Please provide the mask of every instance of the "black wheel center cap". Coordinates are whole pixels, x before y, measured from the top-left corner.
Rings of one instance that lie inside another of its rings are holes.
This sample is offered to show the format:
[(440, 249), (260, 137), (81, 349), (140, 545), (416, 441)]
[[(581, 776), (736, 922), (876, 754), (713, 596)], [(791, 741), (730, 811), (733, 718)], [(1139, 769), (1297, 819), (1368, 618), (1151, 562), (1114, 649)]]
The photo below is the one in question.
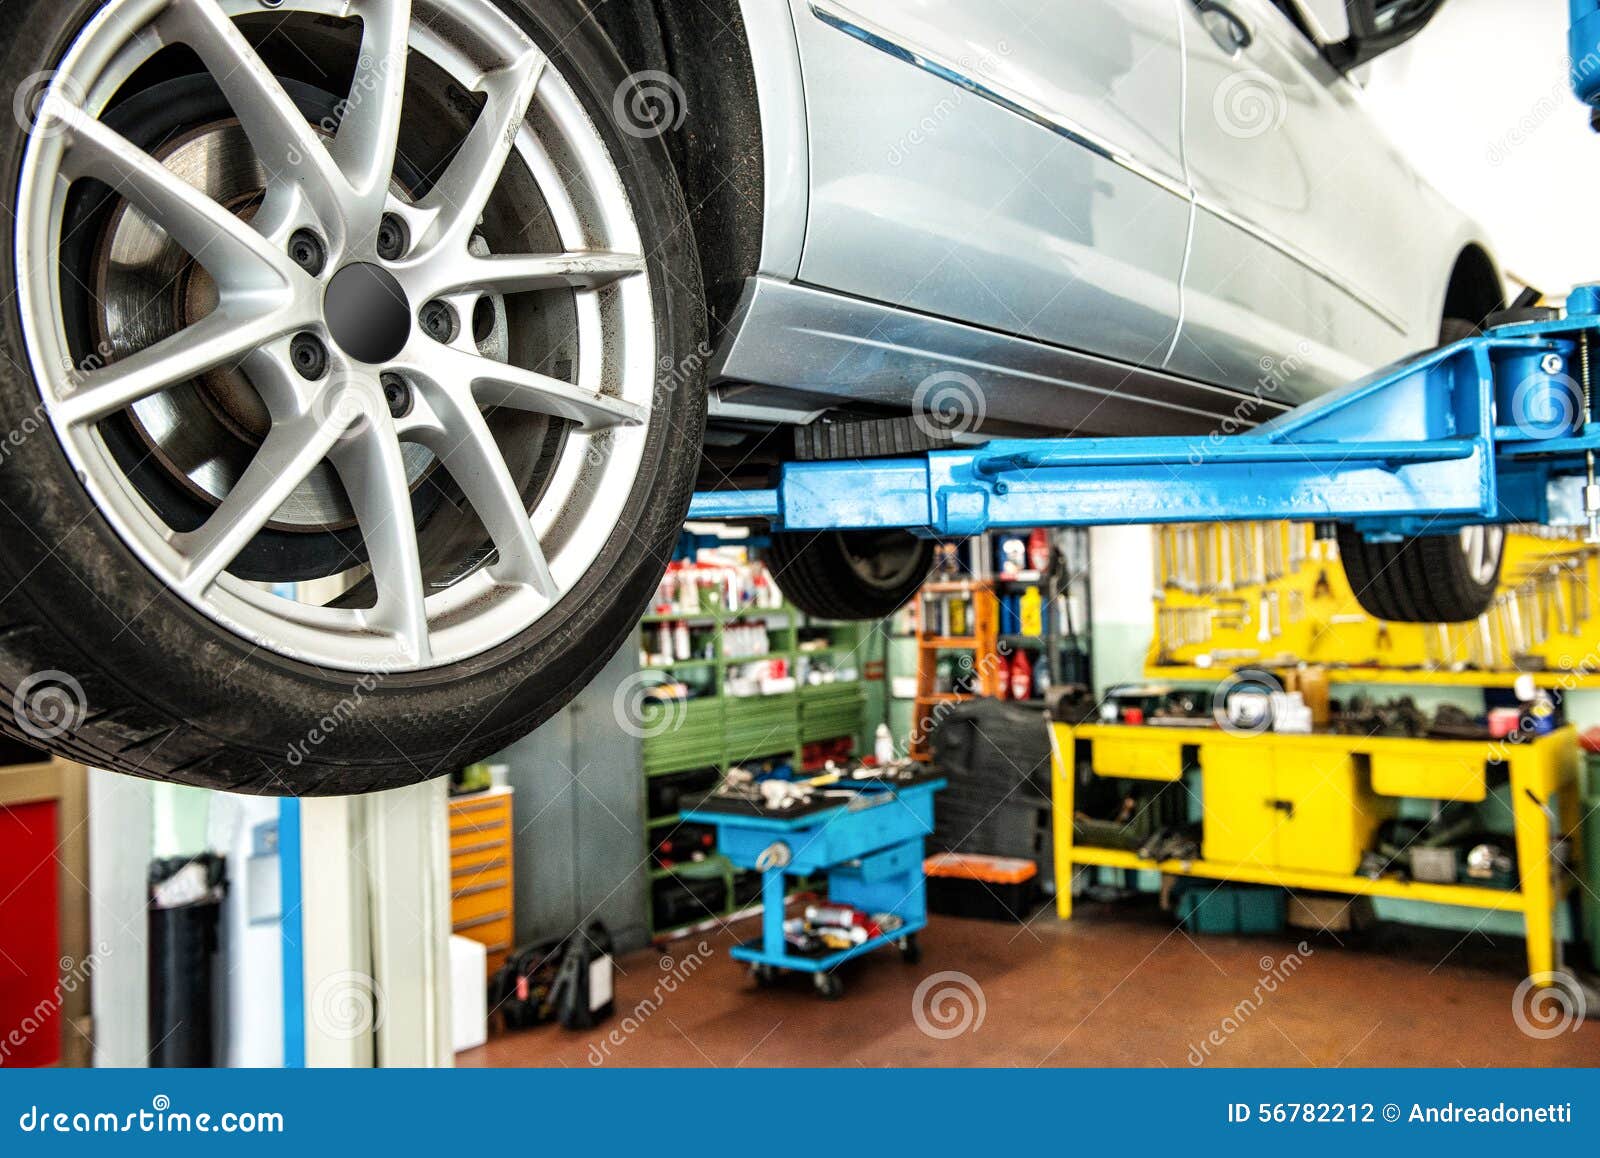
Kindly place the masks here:
[(363, 362), (377, 364), (390, 361), (400, 353), (410, 337), (413, 311), (402, 287), (391, 274), (376, 265), (358, 262), (344, 267), (330, 281), (325, 293), (324, 312), (329, 331), (336, 343), (350, 356)]

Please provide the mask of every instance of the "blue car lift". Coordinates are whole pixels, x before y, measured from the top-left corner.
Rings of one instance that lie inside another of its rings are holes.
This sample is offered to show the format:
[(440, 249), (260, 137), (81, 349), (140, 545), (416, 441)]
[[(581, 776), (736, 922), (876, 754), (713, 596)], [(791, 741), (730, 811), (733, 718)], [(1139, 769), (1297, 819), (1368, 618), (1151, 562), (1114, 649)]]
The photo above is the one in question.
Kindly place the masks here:
[[(1372, 539), (1446, 533), (1481, 524), (1587, 525), (1590, 540), (1600, 542), (1600, 484), (1595, 477), (1600, 441), (1592, 363), (1600, 353), (1600, 284), (1574, 289), (1563, 315), (1494, 326), (1485, 333), (1398, 363), (1243, 433), (1148, 438), (1003, 440), (902, 458), (790, 463), (771, 489), (698, 494), (689, 509), (692, 520), (766, 520), (775, 531), (905, 529), (940, 538), (965, 538), (992, 529), (1050, 526), (1273, 520), (1348, 522)], [(848, 824), (744, 820), (709, 814), (684, 817), (718, 825), (722, 846), (737, 848), (736, 861), (764, 871), (764, 938), (734, 953), (761, 966), (805, 969), (824, 977), (839, 960), (793, 958), (783, 947), (782, 879), (793, 852), (787, 843), (782, 866), (769, 859), (775, 837), (796, 842), (806, 869), (867, 853), (858, 825), (897, 813), (839, 811)], [(1572, 86), (1600, 129), (1600, 0), (1571, 0)], [(890, 858), (921, 842), (909, 829), (884, 839)], [(908, 928), (921, 927), (920, 891), (914, 891)], [(1240, 414), (1250, 413), (1250, 394), (1243, 393)]]
[[(1563, 318), (1508, 325), (1392, 366), (1240, 435), (1003, 440), (904, 459), (787, 463), (774, 489), (697, 494), (689, 515), (696, 520), (766, 519), (776, 531), (903, 529), (955, 539), (1001, 528), (1278, 519), (1349, 522), (1371, 539), (1453, 532), (1473, 524), (1587, 525), (1591, 540), (1600, 540), (1600, 492), (1594, 464), (1600, 440), (1590, 362), (1600, 320), (1600, 284), (1574, 290)], [(1572, 88), (1600, 128), (1600, 0), (1570, 0), (1569, 48)]]
[(1497, 523), (1586, 524), (1600, 536), (1600, 488), (1595, 481), (1595, 455), (1600, 449), (1590, 354), (1600, 355), (1600, 285), (1574, 290), (1564, 317), (1507, 325), (1397, 364), (1241, 434), (1154, 437), (1010, 439), (904, 458), (786, 463), (773, 489), (697, 494), (689, 516), (698, 520), (766, 519), (776, 531), (907, 529), (939, 538), (962, 538), (996, 528), (1259, 520), (1348, 521), (1372, 538), (1454, 532), (1468, 525)]

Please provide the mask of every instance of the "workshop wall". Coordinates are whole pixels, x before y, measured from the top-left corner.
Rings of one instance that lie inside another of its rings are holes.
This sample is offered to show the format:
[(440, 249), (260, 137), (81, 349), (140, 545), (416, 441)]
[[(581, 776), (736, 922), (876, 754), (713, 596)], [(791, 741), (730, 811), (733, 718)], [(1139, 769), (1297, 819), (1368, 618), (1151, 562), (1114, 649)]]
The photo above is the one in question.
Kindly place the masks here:
[(637, 678), (639, 649), (630, 641), (569, 706), (526, 738), (488, 762), (507, 764), (514, 797), (512, 824), (515, 888), (515, 944), (526, 945), (545, 937), (564, 935), (581, 922), (603, 920), (622, 951), (646, 943), (647, 871), (640, 854), (645, 845), (645, 808), (639, 737), (618, 726), (617, 697), (625, 682)]
[[(1600, 180), (1600, 149), (1583, 110), (1570, 93), (1566, 52), (1567, 0), (1451, 0), (1418, 37), (1373, 63), (1366, 85), (1369, 110), (1416, 167), (1449, 199), (1484, 224), (1504, 270), (1558, 298), (1574, 284), (1600, 277), (1600, 233), (1580, 226), (1588, 216), (1588, 193)], [(1547, 174), (1551, 178), (1530, 186), (1528, 174)]]
[(1152, 642), (1152, 607), (1154, 567), (1153, 537), (1149, 526), (1095, 527), (1090, 534), (1092, 658), (1095, 687), (1101, 695), (1112, 685), (1142, 681), (1145, 660)]

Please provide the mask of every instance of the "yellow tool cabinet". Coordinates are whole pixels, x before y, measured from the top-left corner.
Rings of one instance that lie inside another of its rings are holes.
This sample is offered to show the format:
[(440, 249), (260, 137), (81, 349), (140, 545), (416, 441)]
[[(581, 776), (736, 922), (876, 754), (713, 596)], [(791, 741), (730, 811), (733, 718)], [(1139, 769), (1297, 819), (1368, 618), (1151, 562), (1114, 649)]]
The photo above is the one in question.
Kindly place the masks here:
[[(1072, 876), (1076, 866), (1102, 866), (1313, 891), (1396, 898), (1493, 910), (1519, 911), (1524, 915), (1529, 973), (1543, 984), (1559, 958), (1552, 917), (1567, 884), (1553, 854), (1555, 836), (1575, 833), (1579, 821), (1577, 740), (1573, 728), (1523, 743), (1313, 735), (1240, 735), (1216, 729), (1054, 724), (1052, 728), (1057, 905), (1063, 920), (1072, 914)], [(1395, 813), (1400, 797), (1481, 802), (1487, 795), (1492, 767), (1509, 776), (1520, 886), (1514, 889), (1361, 877), (1355, 872), (1380, 823)], [(1180, 779), (1186, 764), (1200, 768), (1203, 816), (1201, 860), (1149, 862), (1126, 850), (1079, 846), (1074, 841), (1075, 768), (1085, 758), (1098, 777), (1171, 782)]]
[(1349, 875), (1355, 873), (1380, 821), (1394, 810), (1372, 794), (1358, 770), (1359, 758), (1338, 741), (1296, 744), (1250, 743), (1258, 737), (1228, 737), (1242, 742), (1206, 744), (1202, 796), (1205, 824), (1203, 854), (1210, 861)]

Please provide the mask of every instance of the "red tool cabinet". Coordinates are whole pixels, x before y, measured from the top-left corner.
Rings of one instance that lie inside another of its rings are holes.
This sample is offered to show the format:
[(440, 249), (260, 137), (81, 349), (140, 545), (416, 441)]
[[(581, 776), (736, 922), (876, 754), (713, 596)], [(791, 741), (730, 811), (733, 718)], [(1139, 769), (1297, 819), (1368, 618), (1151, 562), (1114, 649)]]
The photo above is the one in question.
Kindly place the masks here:
[(58, 809), (55, 801), (0, 806), (0, 1067), (58, 1065), (61, 1045), (59, 974), (60, 962), (58, 838)]

